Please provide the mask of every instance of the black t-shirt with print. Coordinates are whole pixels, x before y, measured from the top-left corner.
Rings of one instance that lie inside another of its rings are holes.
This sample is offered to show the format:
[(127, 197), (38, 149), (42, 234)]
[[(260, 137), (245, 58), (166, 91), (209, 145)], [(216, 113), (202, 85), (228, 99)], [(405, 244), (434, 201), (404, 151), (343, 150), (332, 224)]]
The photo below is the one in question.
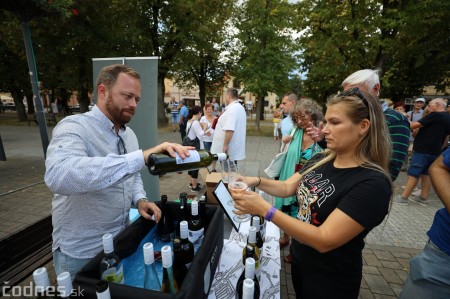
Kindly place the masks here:
[(334, 286), (339, 287), (343, 284), (355, 283), (359, 291), (359, 283), (361, 279), (362, 263), (362, 250), (364, 246), (364, 239), (371, 229), (380, 224), (387, 214), (392, 191), (388, 178), (381, 172), (371, 169), (359, 167), (340, 169), (334, 167), (331, 161), (304, 175), (297, 190), (297, 197), (299, 201), (299, 210), (298, 219), (319, 227), (327, 218), (333, 210), (337, 208), (362, 225), (366, 229), (346, 244), (329, 252), (321, 253), (311, 247), (293, 240), (291, 246), (291, 253), (294, 259), (300, 266), (315, 272), (326, 281), (332, 291)]

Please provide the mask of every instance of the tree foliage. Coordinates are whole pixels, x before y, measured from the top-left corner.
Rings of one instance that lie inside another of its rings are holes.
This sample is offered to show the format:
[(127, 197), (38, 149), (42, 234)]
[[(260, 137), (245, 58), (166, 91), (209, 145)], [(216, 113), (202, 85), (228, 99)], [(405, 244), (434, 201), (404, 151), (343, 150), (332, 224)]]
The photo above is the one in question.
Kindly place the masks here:
[(231, 67), (228, 60), (222, 55), (227, 50), (227, 37), (229, 36), (227, 22), (232, 14), (235, 0), (215, 0), (203, 1), (195, 1), (195, 8), (191, 17), (191, 26), (196, 29), (186, 33), (183, 46), (176, 57), (172, 73), (178, 85), (186, 88), (199, 87), (199, 93), (201, 104), (204, 105), (206, 94), (213, 96), (220, 96)]
[(328, 1), (307, 0), (298, 2), (298, 28), (304, 34), (300, 41), (303, 49), (302, 70), (306, 72), (308, 77), (305, 83), (305, 90), (309, 96), (322, 101), (329, 95), (335, 93), (340, 87), (340, 82), (356, 70), (368, 68), (381, 70), (382, 88), (382, 97), (388, 97), (397, 100), (410, 96), (421, 94), (423, 87), (432, 83), (443, 89), (449, 70), (449, 53), (448, 49), (450, 34), (448, 20), (450, 9), (450, 2), (435, 0), (419, 1), (401, 1), (383, 0), (361, 1)]
[(256, 124), (259, 129), (259, 120), (263, 118), (264, 103), (264, 99), (269, 92), (280, 93), (284, 92), (289, 83), (289, 75), (293, 70), (297, 69), (295, 58), (296, 44), (295, 44), (290, 30), (293, 25), (293, 10), (291, 5), (287, 1), (277, 0), (248, 0), (242, 4), (237, 13), (238, 17), (234, 23), (238, 31), (237, 37), (240, 43), (240, 47), (237, 47), (234, 52), (239, 59), (234, 73), (237, 78), (244, 83), (244, 92), (247, 91), (254, 93), (258, 97)]

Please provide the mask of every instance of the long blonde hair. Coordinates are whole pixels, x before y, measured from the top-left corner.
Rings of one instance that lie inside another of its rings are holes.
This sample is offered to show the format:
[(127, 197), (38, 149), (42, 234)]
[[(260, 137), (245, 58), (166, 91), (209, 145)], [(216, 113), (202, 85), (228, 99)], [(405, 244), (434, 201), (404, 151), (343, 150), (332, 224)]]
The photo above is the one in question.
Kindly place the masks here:
[[(333, 96), (327, 99), (327, 107), (338, 104), (342, 104), (347, 115), (355, 125), (366, 119), (370, 121), (369, 129), (360, 141), (356, 148), (355, 155), (355, 159), (360, 166), (376, 170), (384, 174), (390, 180), (390, 176), (388, 170), (389, 161), (391, 152), (391, 146), (390, 137), (382, 109), (377, 97), (364, 92), (358, 91), (363, 99), (356, 95), (344, 96)], [(336, 152), (327, 148), (325, 152), (325, 157), (319, 161), (304, 173), (307, 173), (332, 160), (336, 157)]]

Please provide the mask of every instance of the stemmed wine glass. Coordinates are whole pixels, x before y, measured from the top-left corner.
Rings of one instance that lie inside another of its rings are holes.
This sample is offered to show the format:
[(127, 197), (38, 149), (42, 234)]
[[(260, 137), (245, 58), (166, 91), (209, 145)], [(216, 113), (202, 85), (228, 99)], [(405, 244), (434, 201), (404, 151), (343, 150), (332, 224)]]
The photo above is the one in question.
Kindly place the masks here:
[[(235, 166), (235, 170), (236, 170), (233, 174), (233, 175), (228, 176), (228, 188), (234, 192), (240, 192), (244, 191), (248, 189), (248, 185), (246, 179), (246, 178), (238, 169), (236, 165)], [(245, 222), (250, 220), (252, 215), (246, 214), (243, 215), (236, 215), (232, 218), (237, 222)], [(232, 203), (234, 207), (234, 202), (232, 202)]]
[[(237, 169), (237, 165), (232, 161), (228, 159), (225, 160), (220, 162), (221, 163), (222, 173), (222, 181), (226, 184), (228, 184), (231, 177), (231, 181), (236, 176), (238, 171)], [(234, 204), (233, 200), (230, 200), (226, 203), (230, 206), (234, 206)]]

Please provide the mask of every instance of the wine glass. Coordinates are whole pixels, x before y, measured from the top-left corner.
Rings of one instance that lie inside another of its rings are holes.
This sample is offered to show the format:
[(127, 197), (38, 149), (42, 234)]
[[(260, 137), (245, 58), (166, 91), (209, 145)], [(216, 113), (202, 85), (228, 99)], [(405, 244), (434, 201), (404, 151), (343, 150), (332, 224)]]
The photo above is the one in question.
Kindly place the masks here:
[[(233, 177), (235, 177), (238, 171), (237, 166), (232, 160), (226, 159), (226, 160), (219, 162), (221, 163), (222, 173), (222, 180), (225, 184), (229, 184), (230, 177), (233, 181)], [(230, 200), (226, 203), (230, 206), (234, 206), (234, 204), (233, 200)]]
[[(244, 191), (248, 189), (248, 185), (246, 179), (246, 178), (242, 173), (238, 171), (237, 167), (236, 166), (236, 171), (234, 175), (228, 177), (228, 188), (234, 192), (240, 192)], [(252, 215), (246, 214), (243, 215), (236, 215), (232, 218), (237, 222), (245, 222), (250, 220)], [(234, 203), (233, 201), (233, 205), (234, 207)]]

